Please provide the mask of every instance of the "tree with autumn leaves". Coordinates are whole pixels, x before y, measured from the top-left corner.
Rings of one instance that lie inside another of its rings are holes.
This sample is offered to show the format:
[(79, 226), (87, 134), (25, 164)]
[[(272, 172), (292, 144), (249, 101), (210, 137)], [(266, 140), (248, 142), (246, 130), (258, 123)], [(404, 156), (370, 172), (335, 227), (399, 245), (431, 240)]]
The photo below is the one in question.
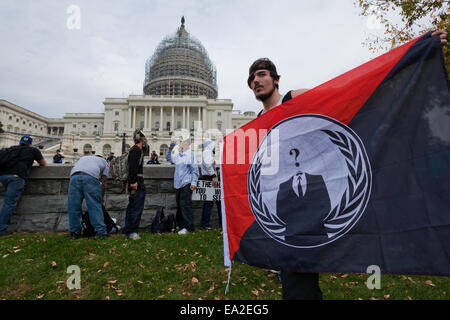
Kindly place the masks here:
[[(361, 16), (375, 17), (384, 29), (384, 34), (380, 36), (372, 34), (367, 38), (364, 44), (368, 46), (374, 52), (390, 50), (427, 32), (433, 30), (445, 30), (450, 34), (450, 1), (440, 0), (355, 0), (355, 5), (361, 9)], [(448, 71), (450, 69), (450, 51), (448, 46), (443, 46), (444, 56)], [(402, 19), (400, 22), (394, 22), (395, 15)]]

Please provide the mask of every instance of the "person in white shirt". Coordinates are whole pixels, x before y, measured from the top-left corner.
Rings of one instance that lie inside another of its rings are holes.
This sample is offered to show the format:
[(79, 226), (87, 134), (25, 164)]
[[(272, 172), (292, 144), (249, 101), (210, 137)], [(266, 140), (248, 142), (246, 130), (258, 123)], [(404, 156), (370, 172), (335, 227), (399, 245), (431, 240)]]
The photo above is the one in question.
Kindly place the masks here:
[(190, 139), (187, 139), (180, 144), (179, 152), (175, 154), (173, 151), (176, 143), (172, 143), (166, 153), (166, 160), (171, 163), (176, 165), (174, 177), (174, 187), (176, 191), (177, 212), (176, 216), (177, 226), (181, 229), (178, 233), (182, 235), (194, 231), (194, 215), (192, 207), (192, 191), (196, 188), (199, 175), (198, 165), (195, 158), (195, 154), (190, 150)]
[[(201, 180), (212, 181), (212, 186), (217, 188), (218, 184), (218, 180), (216, 170), (216, 163), (214, 158), (215, 152), (214, 150), (215, 146), (215, 142), (209, 139), (205, 139), (203, 144), (204, 148), (202, 155), (201, 174)], [(210, 219), (211, 215), (211, 210), (214, 204), (214, 201), (204, 201), (202, 212), (201, 227), (204, 229), (211, 229)], [(217, 201), (218, 211), (220, 214), (220, 202)], [(221, 216), (219, 214), (219, 221), (221, 220)]]

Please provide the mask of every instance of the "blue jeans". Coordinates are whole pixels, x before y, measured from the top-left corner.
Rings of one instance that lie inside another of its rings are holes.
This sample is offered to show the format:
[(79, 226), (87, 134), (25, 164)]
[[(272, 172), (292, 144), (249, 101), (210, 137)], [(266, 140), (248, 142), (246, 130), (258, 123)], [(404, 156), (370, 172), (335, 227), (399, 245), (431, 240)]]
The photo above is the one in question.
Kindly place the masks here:
[(5, 197), (3, 201), (3, 205), (0, 214), (0, 232), (6, 231), (10, 224), (12, 213), (16, 206), (18, 200), (22, 193), (24, 189), (25, 183), (25, 179), (12, 175), (0, 175), (0, 181), (6, 189)]
[(99, 180), (89, 175), (80, 174), (71, 176), (68, 192), (68, 204), (69, 226), (69, 232), (80, 234), (82, 229), (81, 223), (82, 207), (83, 198), (85, 199), (89, 214), (90, 221), (97, 235), (107, 235), (106, 226), (104, 222), (102, 206), (102, 188)]
[(142, 189), (138, 188), (135, 194), (129, 196), (129, 203), (126, 210), (125, 222), (125, 226), (121, 232), (125, 235), (129, 235), (132, 233), (137, 233), (139, 228), (142, 213), (144, 209), (146, 191)]

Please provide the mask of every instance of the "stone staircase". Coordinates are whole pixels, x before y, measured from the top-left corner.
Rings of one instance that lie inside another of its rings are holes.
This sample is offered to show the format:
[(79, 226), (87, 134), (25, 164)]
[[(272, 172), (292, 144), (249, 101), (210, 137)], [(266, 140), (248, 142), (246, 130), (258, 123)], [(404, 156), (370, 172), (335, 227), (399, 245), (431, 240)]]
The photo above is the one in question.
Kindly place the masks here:
[(41, 150), (46, 150), (60, 144), (61, 139), (59, 138), (45, 138), (45, 137), (41, 139), (35, 138), (35, 141), (33, 141), (33, 145)]

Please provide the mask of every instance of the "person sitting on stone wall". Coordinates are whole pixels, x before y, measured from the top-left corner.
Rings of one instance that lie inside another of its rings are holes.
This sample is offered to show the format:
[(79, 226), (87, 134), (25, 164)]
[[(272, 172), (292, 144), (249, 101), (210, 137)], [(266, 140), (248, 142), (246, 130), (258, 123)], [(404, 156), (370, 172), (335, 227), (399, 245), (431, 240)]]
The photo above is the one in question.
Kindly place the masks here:
[(58, 149), (57, 151), (56, 149), (56, 153), (53, 158), (53, 163), (58, 164), (62, 164), (62, 159), (66, 158), (60, 153), (62, 152)]
[(160, 164), (159, 159), (158, 161), (158, 156), (156, 152), (157, 151), (152, 151), (152, 153), (150, 157), (150, 160), (146, 163), (149, 164)]
[(110, 162), (115, 159), (114, 151), (113, 153), (112, 151), (107, 159), (108, 162)]

